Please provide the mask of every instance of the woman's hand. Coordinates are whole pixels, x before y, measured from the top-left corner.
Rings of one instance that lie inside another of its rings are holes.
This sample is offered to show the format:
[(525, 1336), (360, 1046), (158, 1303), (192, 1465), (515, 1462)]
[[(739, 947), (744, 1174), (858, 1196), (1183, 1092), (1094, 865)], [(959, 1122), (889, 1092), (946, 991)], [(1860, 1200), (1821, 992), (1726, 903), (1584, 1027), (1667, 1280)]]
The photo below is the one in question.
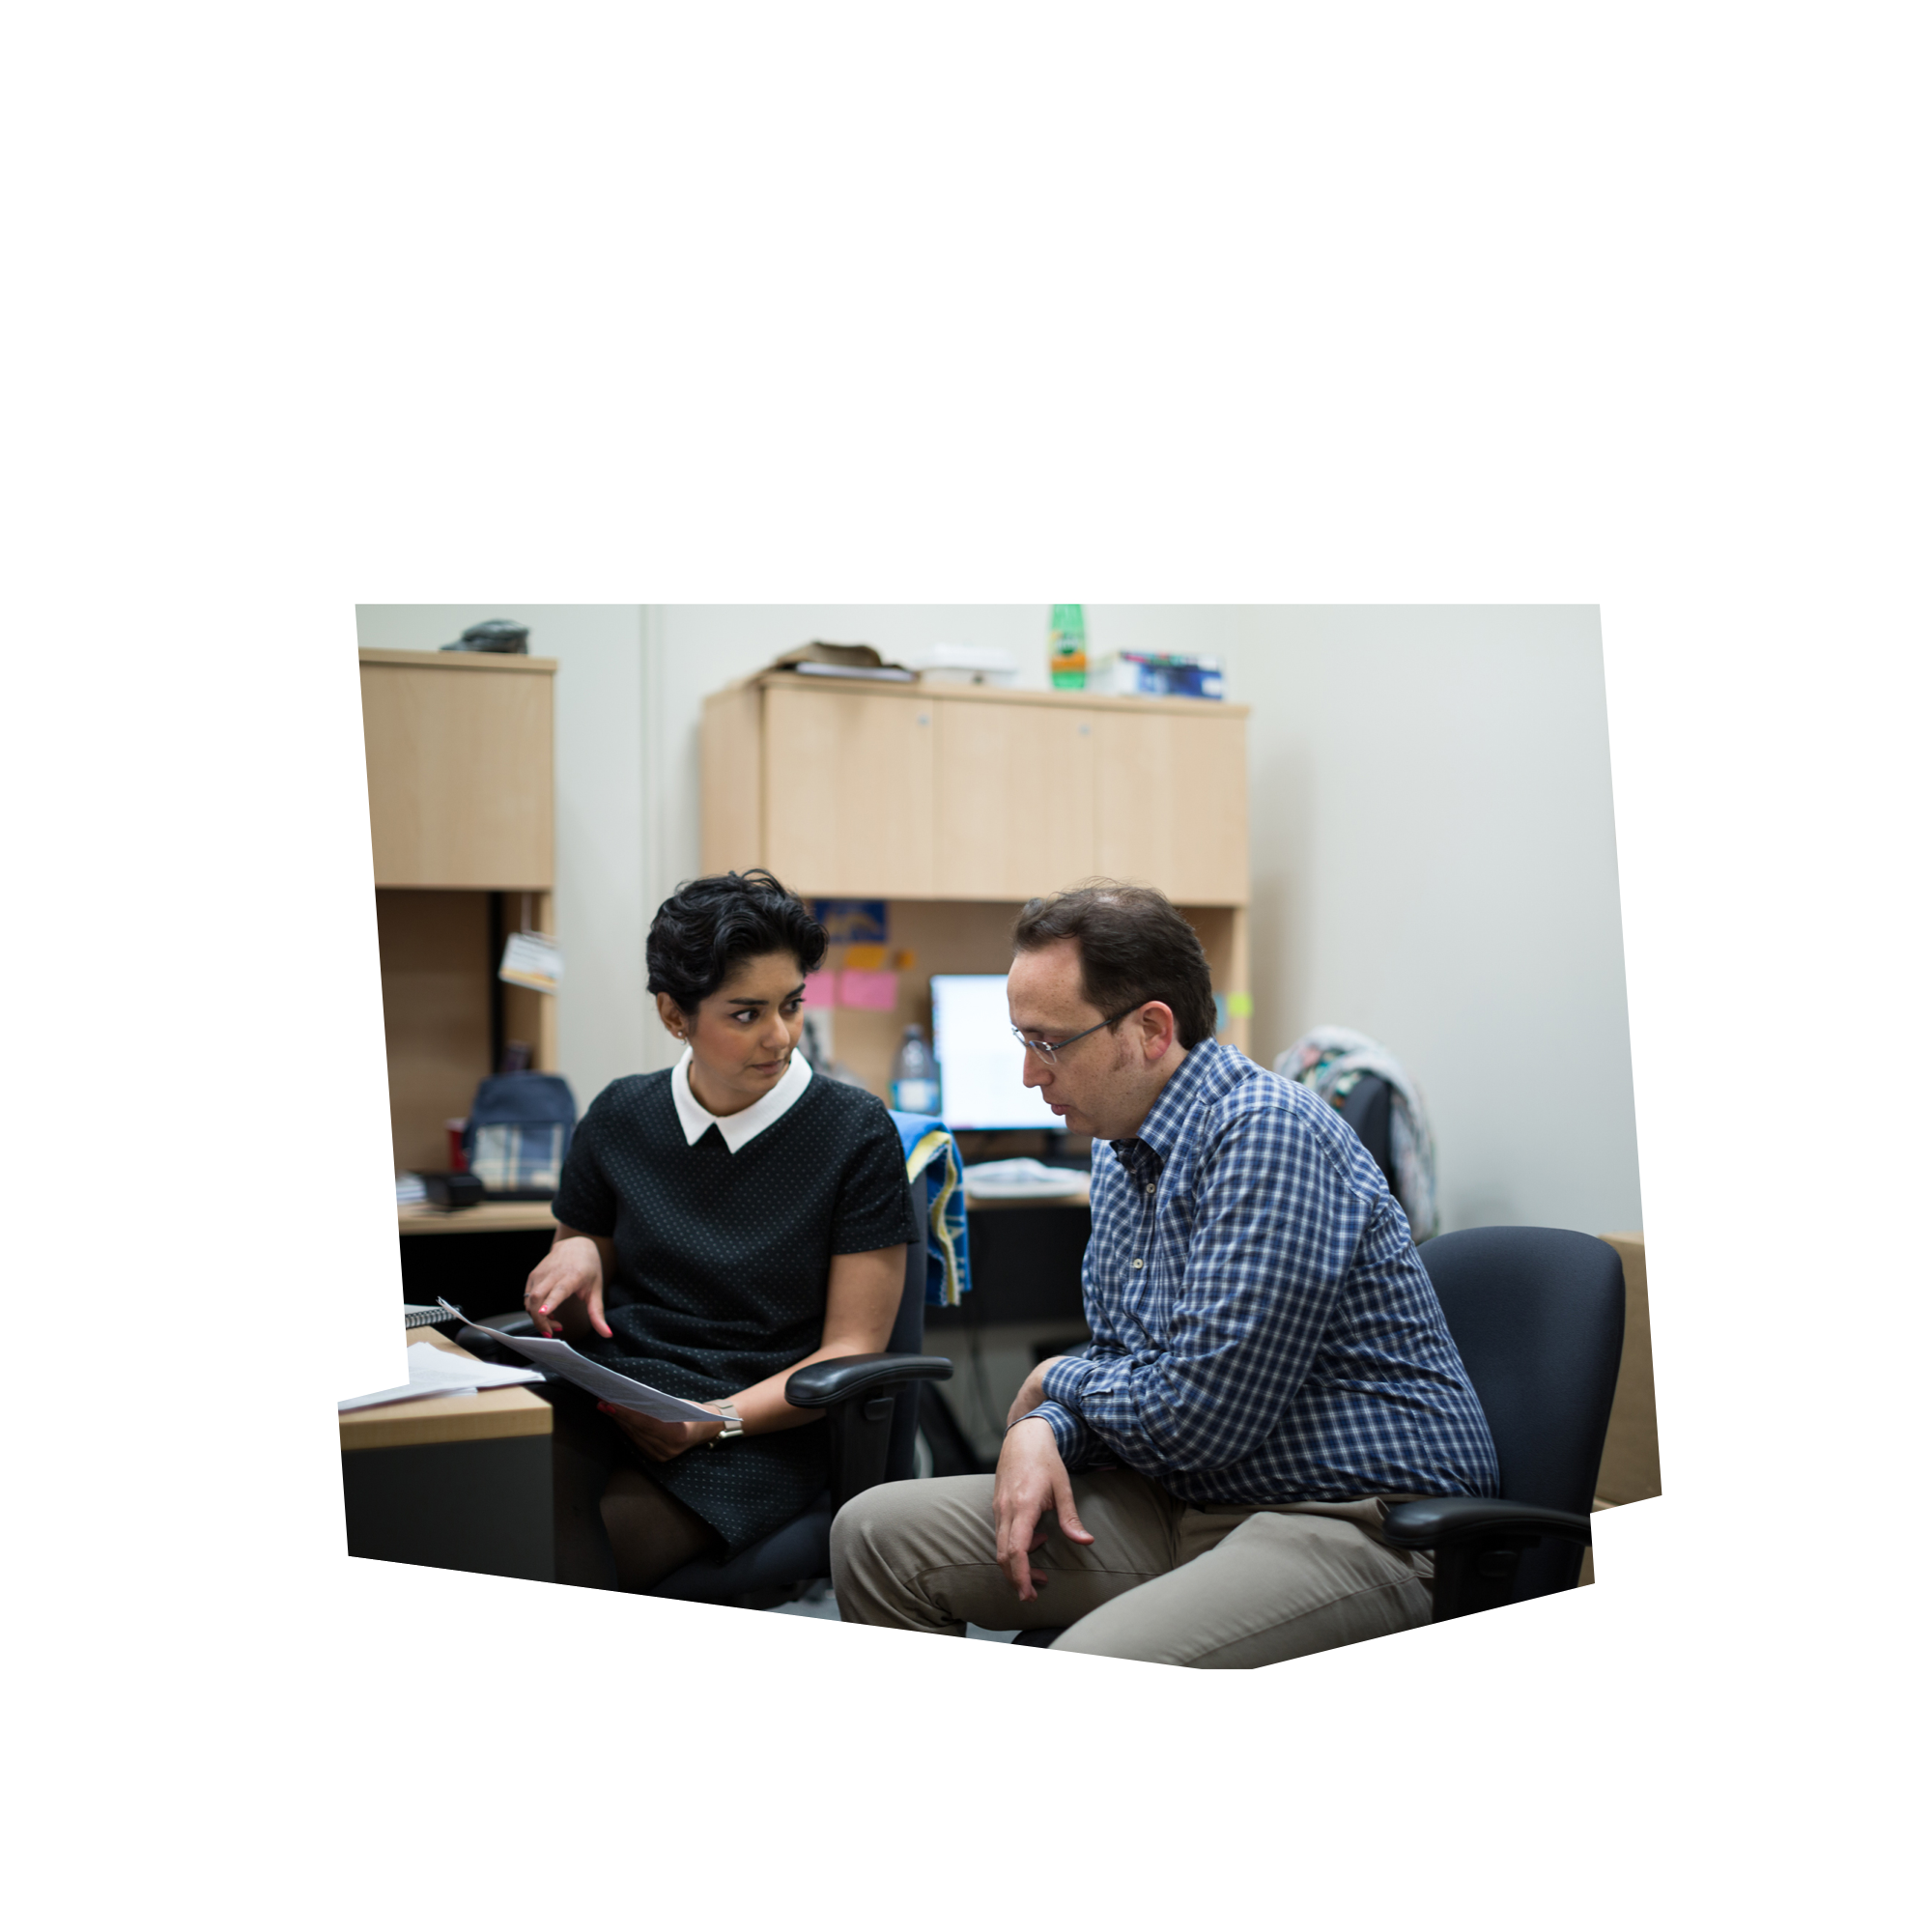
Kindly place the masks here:
[(645, 1456), (658, 1463), (668, 1462), (689, 1449), (719, 1435), (724, 1427), (722, 1415), (718, 1423), (664, 1421), (635, 1410), (599, 1401), (598, 1409), (611, 1419)]
[(608, 1340), (612, 1335), (604, 1315), (604, 1264), (596, 1239), (559, 1227), (554, 1246), (528, 1277), (524, 1296), (524, 1308), (531, 1316), (539, 1334), (548, 1337), (560, 1331), (569, 1339), (582, 1335), (587, 1326)]

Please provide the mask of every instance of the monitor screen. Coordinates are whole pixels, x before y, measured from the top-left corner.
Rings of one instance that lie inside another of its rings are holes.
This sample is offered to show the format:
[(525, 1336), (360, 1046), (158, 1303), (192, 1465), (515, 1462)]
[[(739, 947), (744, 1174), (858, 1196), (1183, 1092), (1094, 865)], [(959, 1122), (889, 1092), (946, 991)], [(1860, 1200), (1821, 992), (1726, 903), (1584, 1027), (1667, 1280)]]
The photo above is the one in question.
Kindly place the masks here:
[(1007, 1003), (1005, 975), (934, 975), (931, 980), (934, 1055), (939, 1064), (942, 1114), (948, 1127), (978, 1129), (1046, 1128), (1064, 1131), (1064, 1124), (1037, 1093), (1023, 1084), (1024, 1052), (1012, 1036)]

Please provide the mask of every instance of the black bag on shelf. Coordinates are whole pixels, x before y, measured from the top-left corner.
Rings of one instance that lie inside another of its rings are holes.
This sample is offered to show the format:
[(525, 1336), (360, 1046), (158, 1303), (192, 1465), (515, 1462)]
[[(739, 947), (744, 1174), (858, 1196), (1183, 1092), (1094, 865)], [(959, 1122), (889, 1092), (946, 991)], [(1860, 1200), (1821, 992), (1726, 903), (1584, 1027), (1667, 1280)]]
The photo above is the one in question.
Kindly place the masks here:
[(487, 1077), (479, 1084), (462, 1138), (469, 1170), (481, 1182), (490, 1198), (549, 1200), (555, 1192), (578, 1117), (568, 1083), (556, 1073), (529, 1071)]

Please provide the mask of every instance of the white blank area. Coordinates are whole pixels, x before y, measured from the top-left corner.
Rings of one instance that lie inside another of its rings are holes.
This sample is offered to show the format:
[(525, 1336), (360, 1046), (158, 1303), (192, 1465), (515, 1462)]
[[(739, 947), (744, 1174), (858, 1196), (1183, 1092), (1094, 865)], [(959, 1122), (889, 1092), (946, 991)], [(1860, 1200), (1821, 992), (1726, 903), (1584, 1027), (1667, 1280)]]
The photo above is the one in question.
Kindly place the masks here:
[(1063, 1123), (1037, 1091), (1023, 1085), (1024, 1054), (1012, 1035), (1003, 975), (933, 975), (931, 980), (935, 1053), (940, 1065), (942, 1110), (947, 1125), (955, 1128), (1061, 1128)]
[[(1349, 1024), (1387, 1043), (1421, 1084), (1436, 1129), (1444, 1227), (1514, 1222), (1605, 1231), (1641, 1226), (1605, 709), (1598, 618), (1589, 606), (1320, 607), (1234, 605), (1088, 606), (1090, 649), (1187, 649), (1225, 657), (1231, 700), (1249, 705), (1253, 917), (1254, 1055), (1264, 1064), (1314, 1023)], [(362, 643), (434, 649), (484, 615), (530, 623), (532, 651), (556, 657), (557, 927), (568, 968), (558, 1012), (561, 1066), (582, 1107), (613, 1077), (671, 1063), (674, 1051), (643, 994), (643, 936), (657, 904), (699, 867), (698, 724), (705, 696), (810, 639), (869, 642), (895, 657), (938, 640), (1002, 645), (1019, 660), (1022, 684), (1045, 684), (1047, 605), (528, 605), (358, 606)], [(1021, 1094), (1014, 1124), (1056, 1124), (1049, 1111)]]
[(1123, 603), (1596, 601), (1596, 549), (1581, 377), (698, 261), (345, 348), (338, 362), (355, 597), (361, 601), (767, 601), (847, 597), (1043, 601), (1070, 594)]

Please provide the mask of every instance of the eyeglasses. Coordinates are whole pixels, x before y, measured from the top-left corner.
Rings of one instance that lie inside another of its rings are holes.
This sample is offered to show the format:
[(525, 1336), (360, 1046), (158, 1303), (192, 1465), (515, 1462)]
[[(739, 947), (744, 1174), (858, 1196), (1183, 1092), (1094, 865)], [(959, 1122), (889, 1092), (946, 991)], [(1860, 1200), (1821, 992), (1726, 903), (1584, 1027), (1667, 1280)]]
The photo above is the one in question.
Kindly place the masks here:
[(1025, 1036), (1016, 1028), (1010, 1029), (1015, 1038), (1025, 1050), (1032, 1052), (1048, 1064), (1053, 1064), (1065, 1049), (1104, 1028), (1113, 1026), (1136, 1010), (1140, 1002), (1119, 1013), (1057, 1043), (1044, 1041)]

